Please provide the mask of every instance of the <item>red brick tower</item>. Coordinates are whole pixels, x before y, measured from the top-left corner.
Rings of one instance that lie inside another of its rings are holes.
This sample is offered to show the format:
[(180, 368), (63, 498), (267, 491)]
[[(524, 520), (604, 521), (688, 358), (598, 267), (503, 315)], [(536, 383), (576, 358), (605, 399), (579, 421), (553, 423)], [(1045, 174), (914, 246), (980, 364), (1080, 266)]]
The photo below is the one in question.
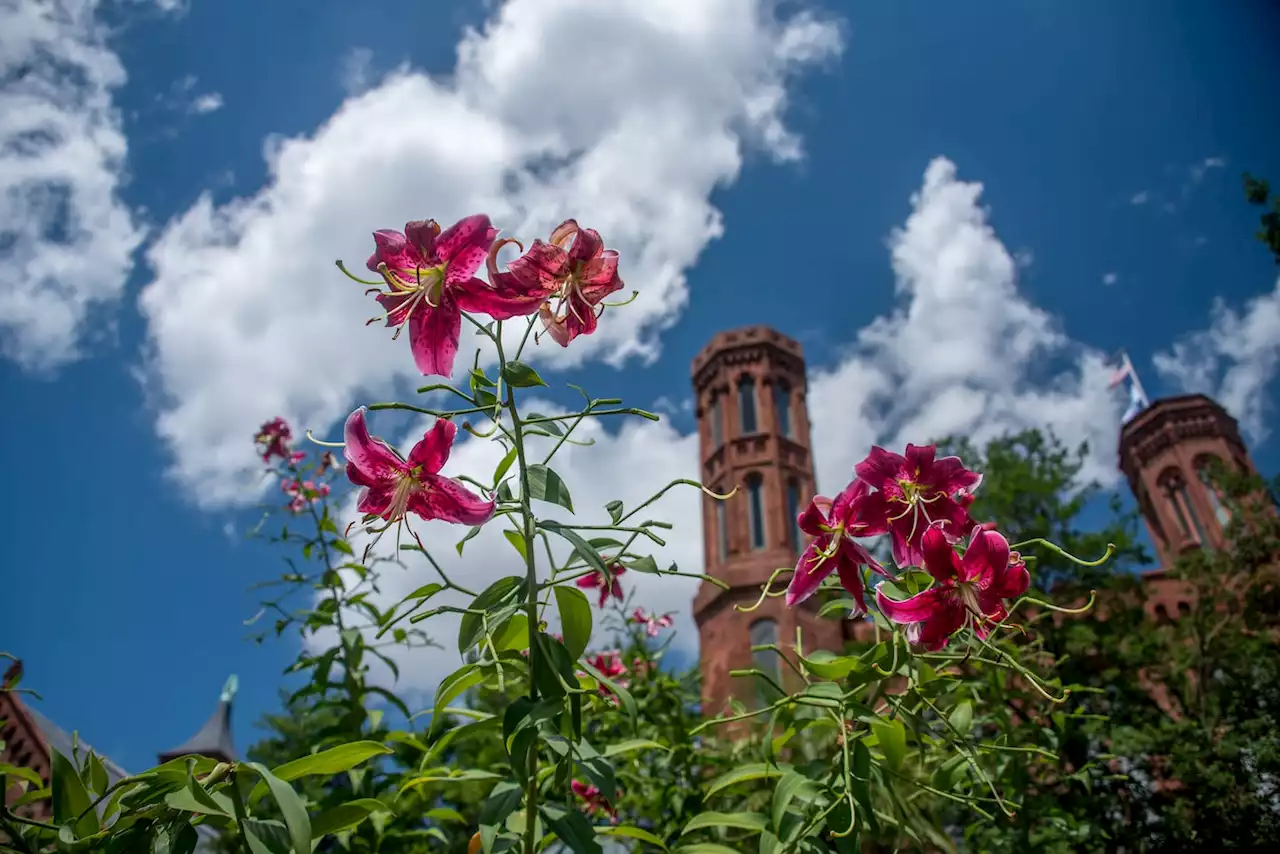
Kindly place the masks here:
[(766, 326), (755, 326), (717, 334), (691, 363), (699, 431), (702, 482), (722, 495), (738, 487), (738, 493), (725, 502), (703, 497), (705, 573), (730, 585), (727, 591), (704, 581), (694, 601), (693, 614), (699, 627), (704, 712), (718, 714), (731, 696), (751, 706), (757, 699), (756, 679), (731, 679), (729, 672), (754, 666), (786, 678), (772, 653), (752, 653), (751, 646), (776, 642), (785, 649), (794, 647), (797, 627), (801, 629), (804, 649), (841, 649), (840, 622), (817, 618), (815, 601), (800, 609), (787, 609), (780, 597), (767, 599), (757, 610), (743, 614), (734, 605), (751, 606), (775, 569), (794, 566), (805, 540), (794, 519), (814, 492), (815, 484), (806, 401), (805, 363), (799, 343)]
[[(1209, 464), (1215, 460), (1237, 471), (1255, 472), (1235, 420), (1220, 405), (1204, 395), (1195, 394), (1159, 399), (1127, 423), (1120, 432), (1119, 461), (1146, 524), (1162, 568), (1171, 567), (1180, 555), (1192, 548), (1223, 548), (1228, 511), (1208, 480)], [(1147, 608), (1153, 618), (1172, 618), (1190, 607), (1183, 585), (1165, 577), (1162, 569), (1147, 574), (1149, 589)]]

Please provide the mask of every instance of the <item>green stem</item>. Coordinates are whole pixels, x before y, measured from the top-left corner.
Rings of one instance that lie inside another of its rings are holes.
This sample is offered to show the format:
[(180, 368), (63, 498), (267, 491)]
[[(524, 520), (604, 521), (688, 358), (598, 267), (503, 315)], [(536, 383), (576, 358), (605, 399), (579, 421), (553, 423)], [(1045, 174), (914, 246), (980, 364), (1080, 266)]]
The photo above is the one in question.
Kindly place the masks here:
[[(538, 632), (536, 551), (532, 546), (537, 533), (536, 519), (532, 511), (530, 492), (529, 465), (524, 441), (523, 426), (518, 410), (514, 389), (507, 384), (505, 406), (510, 414), (512, 424), (511, 435), (517, 454), (520, 485), (520, 510), (525, 544), (526, 584), (525, 610), (527, 616), (531, 667), (537, 652), (535, 641)], [(538, 786), (537, 781), (537, 751), (531, 751), (527, 772), (525, 854), (535, 854), (537, 843), (536, 826)], [(499, 376), (503, 375), (507, 362), (502, 342), (501, 330), (502, 324), (499, 320), (493, 337), (499, 358)], [(537, 685), (531, 677), (529, 686), (530, 700), (537, 701)]]

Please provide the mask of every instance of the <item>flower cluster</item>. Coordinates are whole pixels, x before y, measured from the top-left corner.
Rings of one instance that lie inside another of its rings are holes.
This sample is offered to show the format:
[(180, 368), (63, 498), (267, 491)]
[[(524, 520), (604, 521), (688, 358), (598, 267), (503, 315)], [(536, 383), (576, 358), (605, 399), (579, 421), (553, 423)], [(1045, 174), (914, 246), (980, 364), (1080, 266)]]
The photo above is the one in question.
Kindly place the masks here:
[(611, 578), (597, 570), (580, 578), (575, 582), (578, 587), (587, 590), (595, 589), (599, 590), (598, 606), (603, 608), (611, 596), (620, 601), (625, 597), (618, 577), (626, 572), (626, 568), (619, 563), (608, 564)]
[[(422, 374), (451, 377), (458, 348), (463, 312), (485, 314), (496, 320), (538, 314), (547, 333), (564, 347), (577, 337), (595, 332), (602, 299), (624, 287), (618, 275), (618, 252), (605, 249), (601, 235), (568, 219), (552, 232), (548, 242), (537, 240), (503, 272), (498, 266), (497, 253), (509, 242), (524, 250), (515, 240), (496, 240), (498, 233), (487, 215), (472, 215), (444, 230), (433, 220), (408, 222), (403, 233), (385, 229), (374, 233), (375, 250), (366, 263), (369, 269), (380, 274), (387, 288), (375, 290), (384, 314), (370, 322), (383, 319), (398, 332), (408, 325), (411, 353)], [(488, 284), (474, 275), (487, 259)]]
[(575, 795), (583, 800), (585, 809), (589, 814), (598, 813), (607, 814), (613, 823), (617, 823), (617, 814), (616, 810), (603, 795), (598, 787), (584, 783), (574, 778), (571, 782), (571, 788)]
[[(862, 570), (865, 566), (887, 578), (894, 578), (857, 539), (888, 534), (897, 568), (921, 567), (935, 579), (934, 586), (901, 602), (876, 589), (877, 606), (888, 619), (907, 626), (908, 639), (929, 649), (940, 649), (956, 631), (969, 626), (982, 638), (1008, 615), (1003, 601), (1024, 594), (1029, 586), (1029, 576), (1020, 555), (1011, 551), (1007, 540), (990, 525), (979, 526), (968, 513), (982, 475), (967, 469), (958, 457), (936, 458), (936, 446), (907, 445), (905, 456), (875, 446), (868, 457), (854, 467), (854, 480), (833, 500), (818, 495), (796, 518), (800, 528), (813, 538), (799, 560), (786, 593), (787, 605), (795, 605), (810, 597), (833, 571), (862, 614), (866, 611)], [(967, 536), (969, 540), (962, 557), (954, 548)]]
[(295, 478), (281, 481), (281, 489), (290, 499), (288, 509), (294, 513), (301, 513), (312, 503), (328, 496), (330, 492), (330, 487), (328, 483), (318, 483), (312, 479), (302, 480)]
[(292, 437), (292, 432), (287, 422), (280, 416), (262, 424), (254, 438), (255, 442), (262, 454), (263, 463), (269, 463), (272, 457), (278, 457), (291, 464), (295, 464), (305, 457), (305, 453), (291, 450), (290, 444)]
[[(623, 687), (627, 687), (628, 681), (624, 677), (628, 672), (619, 650), (613, 650), (594, 654), (586, 659), (587, 663), (603, 676)], [(607, 686), (602, 683), (598, 686), (598, 693), (616, 706), (619, 701), (613, 691)]]

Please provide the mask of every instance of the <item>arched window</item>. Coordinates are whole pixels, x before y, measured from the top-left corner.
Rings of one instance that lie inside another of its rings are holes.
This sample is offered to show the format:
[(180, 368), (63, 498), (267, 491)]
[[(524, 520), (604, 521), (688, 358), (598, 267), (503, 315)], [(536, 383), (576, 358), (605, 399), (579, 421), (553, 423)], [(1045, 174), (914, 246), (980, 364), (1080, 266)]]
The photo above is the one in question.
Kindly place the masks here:
[(1223, 503), (1221, 494), (1217, 485), (1214, 480), (1215, 470), (1214, 472), (1215, 463), (1219, 462), (1214, 457), (1205, 456), (1196, 461), (1197, 474), (1203, 486), (1216, 520), (1221, 528), (1225, 528), (1230, 519), (1230, 512)]
[(1156, 613), (1157, 621), (1161, 623), (1167, 623), (1169, 620), (1169, 616), (1167, 608), (1164, 604), (1158, 604), (1155, 609)]
[[(753, 666), (773, 679), (776, 684), (781, 684), (781, 664), (777, 651), (770, 649), (759, 649), (761, 646), (778, 645), (778, 627), (776, 621), (769, 619), (761, 619), (751, 624), (749, 629)], [(775, 701), (778, 695), (776, 690), (764, 680), (757, 678), (756, 683), (757, 708)]]
[(804, 541), (804, 537), (798, 523), (800, 496), (799, 484), (795, 479), (789, 479), (787, 485), (787, 498), (788, 528), (791, 533), (791, 545), (796, 552), (800, 551)]
[(713, 450), (718, 449), (723, 443), (723, 418), (720, 398), (718, 396), (712, 400), (708, 410), (708, 416), (710, 431), (711, 446)]
[(748, 504), (748, 514), (750, 534), (751, 549), (763, 549), (766, 541), (763, 487), (763, 479), (761, 475), (755, 473), (748, 475), (746, 480)]
[(719, 557), (721, 561), (726, 560), (728, 555), (728, 545), (727, 514), (725, 501), (719, 500), (715, 500), (715, 509)]
[(792, 438), (791, 397), (791, 388), (785, 381), (778, 381), (773, 384), (775, 407), (777, 414), (779, 434), (788, 438)]
[(1190, 603), (1184, 600), (1177, 603), (1177, 609), (1180, 618), (1185, 618), (1191, 615), (1191, 608)]
[(744, 435), (754, 433), (758, 430), (756, 403), (756, 394), (754, 378), (745, 375), (739, 381), (738, 386), (740, 421), (741, 433)]
[(1177, 470), (1171, 470), (1160, 478), (1161, 487), (1172, 510), (1176, 521), (1184, 537), (1191, 539), (1200, 544), (1206, 544), (1205, 532), (1192, 504), (1185, 480)]

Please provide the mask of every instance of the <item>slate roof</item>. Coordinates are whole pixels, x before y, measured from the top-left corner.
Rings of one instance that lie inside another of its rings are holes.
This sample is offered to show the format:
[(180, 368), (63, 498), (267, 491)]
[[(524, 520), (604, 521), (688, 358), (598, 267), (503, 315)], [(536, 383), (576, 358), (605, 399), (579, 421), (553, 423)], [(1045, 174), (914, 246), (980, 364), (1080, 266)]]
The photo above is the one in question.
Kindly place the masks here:
[(198, 754), (216, 760), (226, 762), (235, 761), (237, 755), (231, 733), (231, 699), (222, 699), (213, 714), (197, 732), (182, 744), (159, 755), (159, 760), (163, 763), (182, 756)]

